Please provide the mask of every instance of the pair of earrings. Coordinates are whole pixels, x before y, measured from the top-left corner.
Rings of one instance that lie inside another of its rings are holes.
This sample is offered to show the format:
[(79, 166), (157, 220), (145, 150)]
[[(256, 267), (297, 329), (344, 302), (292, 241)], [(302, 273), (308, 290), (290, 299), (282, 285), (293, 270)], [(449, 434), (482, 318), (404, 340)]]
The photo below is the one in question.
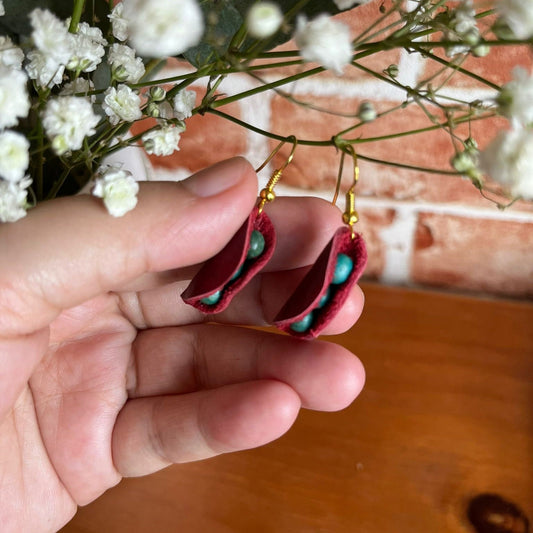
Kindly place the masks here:
[[(341, 309), (351, 290), (362, 274), (367, 262), (367, 251), (362, 237), (352, 228), (359, 218), (355, 209), (355, 189), (359, 176), (356, 152), (350, 144), (342, 150), (340, 169), (333, 204), (337, 201), (345, 155), (349, 153), (354, 161), (354, 180), (346, 195), (346, 208), (342, 218), (346, 225), (337, 230), (314, 264), (275, 317), (274, 325), (286, 333), (304, 339), (316, 338)], [(291, 136), (287, 139), (293, 143), (292, 151), (283, 166), (275, 170), (265, 188), (261, 191), (257, 206), (253, 209), (248, 218), (222, 251), (205, 263), (182, 294), (182, 300), (207, 314), (218, 313), (226, 308), (234, 297), (269, 261), (274, 251), (276, 240), (275, 230), (271, 221), (264, 211), (265, 205), (275, 199), (274, 187), (288, 164), (292, 161), (297, 144), (296, 138)], [(257, 171), (261, 170), (274, 156), (286, 141), (282, 141)]]

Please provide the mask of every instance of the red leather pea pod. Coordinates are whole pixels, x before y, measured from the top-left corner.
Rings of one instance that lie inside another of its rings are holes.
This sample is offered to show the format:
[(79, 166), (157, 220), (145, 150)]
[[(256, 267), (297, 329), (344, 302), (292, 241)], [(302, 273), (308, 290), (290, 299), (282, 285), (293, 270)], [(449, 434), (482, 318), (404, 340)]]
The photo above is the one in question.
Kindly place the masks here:
[[(256, 207), (245, 222), (224, 248), (215, 256), (205, 263), (191, 281), (181, 296), (184, 301), (206, 314), (217, 313), (225, 309), (230, 303), (232, 299), (269, 260), (274, 251), (276, 239), (274, 228), (268, 216), (263, 211), (260, 215)], [(265, 241), (265, 246), (261, 255), (253, 259), (246, 259), (250, 243), (251, 234), (255, 230), (261, 232)], [(214, 304), (210, 305), (202, 302), (201, 300), (217, 292), (221, 291), (220, 299)], [(242, 265), (242, 272), (234, 281), (230, 280)]]
[[(351, 230), (348, 226), (339, 229), (325, 248), (313, 266), (300, 283), (274, 319), (274, 323), (279, 329), (292, 335), (304, 339), (311, 339), (317, 337), (320, 333), (331, 321), (339, 311), (347, 299), (352, 288), (357, 282), (362, 274), (367, 262), (367, 253), (364, 241), (360, 234), (356, 234), (352, 239)], [(353, 260), (353, 268), (345, 282), (339, 285), (331, 284), (334, 275), (338, 254), (345, 254)], [(309, 328), (302, 332), (291, 330), (291, 325), (302, 320), (313, 311), (313, 319)], [(331, 293), (327, 302), (322, 308), (318, 308), (320, 300), (327, 292), (329, 287)]]

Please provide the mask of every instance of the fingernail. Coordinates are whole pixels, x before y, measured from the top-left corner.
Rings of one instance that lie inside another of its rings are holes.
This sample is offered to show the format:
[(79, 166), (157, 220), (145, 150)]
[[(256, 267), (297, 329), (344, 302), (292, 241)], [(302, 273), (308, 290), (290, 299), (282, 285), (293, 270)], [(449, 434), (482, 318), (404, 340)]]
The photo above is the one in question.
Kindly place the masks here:
[(198, 172), (186, 180), (182, 182), (187, 190), (200, 197), (205, 197), (214, 196), (223, 192), (238, 184), (242, 180), (244, 175), (242, 158), (233, 158)]

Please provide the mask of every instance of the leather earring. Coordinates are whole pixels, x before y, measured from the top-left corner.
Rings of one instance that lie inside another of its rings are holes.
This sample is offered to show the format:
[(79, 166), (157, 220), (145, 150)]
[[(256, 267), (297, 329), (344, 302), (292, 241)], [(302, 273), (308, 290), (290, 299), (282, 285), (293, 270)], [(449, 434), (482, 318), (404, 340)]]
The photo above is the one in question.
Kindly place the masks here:
[(265, 187), (261, 191), (257, 206), (253, 209), (248, 218), (237, 232), (222, 250), (203, 265), (181, 296), (185, 303), (193, 306), (206, 314), (218, 313), (226, 309), (235, 295), (246, 286), (251, 279), (263, 268), (270, 259), (274, 251), (276, 240), (276, 234), (270, 219), (264, 211), (265, 205), (275, 199), (274, 188), (288, 164), (292, 161), (297, 144), (297, 140), (294, 136), (290, 136), (278, 145), (256, 172), (264, 168), (285, 143), (291, 141), (293, 145), (290, 155), (282, 166), (274, 172)]
[(359, 171), (356, 152), (350, 144), (343, 148), (335, 196), (332, 204), (336, 204), (346, 151), (352, 156), (354, 164), (354, 182), (346, 194), (346, 207), (342, 218), (346, 226), (339, 228), (311, 268), (274, 319), (275, 326), (288, 334), (304, 339), (312, 339), (318, 336), (340, 310), (363, 272), (367, 262), (367, 250), (362, 236), (354, 231), (353, 226), (358, 220), (358, 215), (355, 209), (355, 187), (359, 178)]

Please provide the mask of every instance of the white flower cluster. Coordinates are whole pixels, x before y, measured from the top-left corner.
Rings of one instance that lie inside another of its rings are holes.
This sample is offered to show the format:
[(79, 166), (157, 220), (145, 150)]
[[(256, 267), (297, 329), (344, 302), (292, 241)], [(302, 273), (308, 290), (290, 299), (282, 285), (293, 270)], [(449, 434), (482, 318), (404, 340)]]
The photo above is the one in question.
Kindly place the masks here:
[(124, 215), (135, 207), (137, 203), (137, 195), (139, 188), (138, 182), (135, 180), (130, 172), (117, 166), (107, 166), (101, 167), (97, 175), (92, 193), (94, 196), (102, 198), (105, 206), (110, 214), (115, 217), (120, 217)]
[(479, 44), (480, 38), (480, 34), (475, 16), (476, 12), (474, 8), (472, 0), (463, 0), (453, 12), (448, 29), (444, 33), (444, 38), (448, 40), (459, 44), (447, 47), (446, 52), (449, 57), (453, 57), (459, 54), (466, 53)]
[(351, 62), (353, 54), (353, 49), (348, 26), (334, 19), (326, 14), (322, 14), (309, 21), (303, 15), (298, 17), (294, 38), (304, 60), (318, 63), (326, 69), (330, 69), (338, 75), (342, 74), (343, 68)]
[[(177, 150), (181, 134), (185, 129), (184, 120), (191, 116), (196, 97), (195, 91), (184, 90), (168, 96), (162, 88), (150, 92), (146, 102), (131, 85), (139, 82), (145, 74), (144, 62), (139, 55), (154, 57), (179, 54), (199, 43), (204, 31), (203, 16), (197, 0), (124, 0), (115, 4), (109, 16), (114, 43), (109, 44), (99, 28), (82, 21), (72, 28), (70, 20), (62, 20), (47, 9), (36, 8), (29, 15), (31, 30), (31, 45), (26, 54), (7, 37), (0, 36), (0, 222), (15, 221), (26, 214), (28, 188), (32, 182), (26, 174), (30, 163), (30, 142), (23, 134), (9, 128), (18, 128), (20, 119), (27, 118), (31, 108), (28, 80), (32, 80), (37, 93), (46, 96), (35, 108), (51, 147), (57, 156), (64, 158), (79, 150), (90, 150), (87, 139), (99, 132), (109, 131), (140, 119), (144, 114), (158, 118), (158, 124), (143, 136), (144, 147), (149, 154), (168, 155)], [(138, 187), (130, 173), (114, 167), (100, 168), (92, 193), (102, 198), (112, 216), (121, 216), (135, 206)], [(103, 61), (108, 64), (112, 77), (111, 84), (98, 99), (91, 75)], [(0, 0), (0, 15), (4, 14), (3, 4)]]
[(514, 34), (517, 39), (527, 39), (533, 36), (533, 3), (529, 0), (496, 0), (495, 7), (501, 18), (508, 26)]
[(480, 168), (506, 189), (514, 198), (533, 199), (533, 77), (525, 69), (518, 67), (513, 70), (513, 80), (503, 87), (496, 99), (502, 114), (508, 118), (511, 124), (511, 129), (499, 132), (495, 138), (480, 155)]
[[(29, 163), (29, 152), (30, 144), (24, 135), (9, 128), (17, 127), (20, 119), (27, 117), (30, 109), (30, 101), (27, 86), (28, 77), (22, 69), (23, 52), (7, 37), (0, 37), (0, 222), (13, 222), (25, 216), (27, 203), (27, 190), (32, 181), (26, 175)], [(2, 12), (4, 5), (0, 5)]]
[[(303, 14), (297, 18), (294, 38), (299, 49), (301, 57), (306, 61), (318, 63), (323, 67), (341, 75), (345, 66), (351, 62), (353, 54), (353, 48), (351, 40), (349, 26), (333, 18), (324, 12), (310, 21)], [(283, 14), (277, 4), (267, 1), (261, 1), (252, 5), (247, 14), (246, 23), (248, 32), (253, 38), (263, 39), (274, 35), (281, 27), (283, 23)], [(364, 4), (371, 0), (334, 0), (339, 9), (348, 9), (356, 4)]]

